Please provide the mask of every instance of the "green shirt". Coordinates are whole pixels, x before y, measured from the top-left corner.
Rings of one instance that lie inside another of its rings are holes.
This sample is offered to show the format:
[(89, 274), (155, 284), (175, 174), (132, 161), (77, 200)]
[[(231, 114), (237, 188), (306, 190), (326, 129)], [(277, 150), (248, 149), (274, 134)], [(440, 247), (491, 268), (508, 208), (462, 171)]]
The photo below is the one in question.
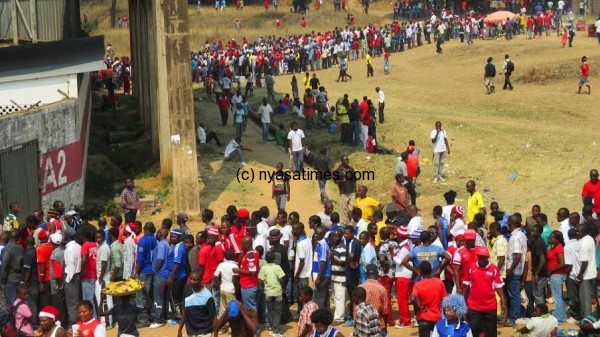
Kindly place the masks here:
[(549, 239), (552, 229), (549, 224), (545, 224), (543, 228), (543, 230), (540, 236), (544, 241), (548, 249), (550, 248)]
[(112, 268), (106, 272), (111, 274), (115, 268), (119, 268), (119, 272), (115, 275), (118, 278), (122, 277), (123, 273), (123, 245), (117, 240), (110, 245), (110, 265)]
[(284, 146), (285, 145), (286, 135), (285, 131), (283, 130), (278, 130), (275, 135), (276, 144), (280, 146)]
[(266, 297), (277, 297), (282, 296), (282, 289), (280, 281), (285, 275), (285, 274), (280, 266), (274, 263), (268, 263), (265, 265), (260, 267), (258, 278), (264, 283), (264, 290)]

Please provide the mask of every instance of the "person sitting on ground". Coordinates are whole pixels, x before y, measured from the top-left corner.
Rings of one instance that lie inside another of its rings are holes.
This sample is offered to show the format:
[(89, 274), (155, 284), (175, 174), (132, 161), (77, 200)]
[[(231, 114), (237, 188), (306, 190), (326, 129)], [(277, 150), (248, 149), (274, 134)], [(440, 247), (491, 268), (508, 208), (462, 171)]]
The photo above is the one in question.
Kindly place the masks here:
[(518, 330), (514, 336), (519, 337), (523, 336), (540, 337), (556, 336), (558, 324), (558, 320), (552, 315), (548, 311), (548, 307), (545, 303), (541, 303), (535, 305), (534, 312), (534, 317), (527, 322), (526, 326)]
[(214, 331), (218, 331), (228, 323), (231, 330), (231, 335), (238, 337), (252, 337), (254, 336), (258, 326), (258, 316), (256, 311), (243, 305), (242, 301), (232, 300), (226, 304), (227, 309), (217, 321)]
[(218, 137), (218, 135), (215, 131), (206, 129), (203, 123), (199, 123), (197, 130), (197, 142), (200, 144), (205, 144), (209, 142), (214, 139), (217, 146), (221, 146), (223, 145)]
[(274, 111), (274, 113), (279, 115), (283, 115), (287, 114), (287, 107), (283, 100), (279, 99), (278, 104), (275, 108)]
[(230, 141), (227, 146), (224, 152), (224, 157), (225, 161), (233, 159), (237, 157), (240, 161), (242, 165), (246, 165), (244, 160), (244, 156), (242, 151), (247, 151), (252, 152), (252, 149), (245, 147), (241, 145), (241, 141), (242, 141), (240, 137), (236, 137), (236, 138)]

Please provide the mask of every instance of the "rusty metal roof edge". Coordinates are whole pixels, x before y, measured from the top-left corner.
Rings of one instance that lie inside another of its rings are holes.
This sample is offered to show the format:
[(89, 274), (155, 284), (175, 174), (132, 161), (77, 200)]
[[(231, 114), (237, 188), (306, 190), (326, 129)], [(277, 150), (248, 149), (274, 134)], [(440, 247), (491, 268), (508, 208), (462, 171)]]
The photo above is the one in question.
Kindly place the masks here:
[(10, 47), (0, 48), (0, 59), (4, 61), (0, 63), (0, 82), (41, 78), (99, 70), (104, 68), (103, 62), (104, 56), (104, 36), (88, 37)]

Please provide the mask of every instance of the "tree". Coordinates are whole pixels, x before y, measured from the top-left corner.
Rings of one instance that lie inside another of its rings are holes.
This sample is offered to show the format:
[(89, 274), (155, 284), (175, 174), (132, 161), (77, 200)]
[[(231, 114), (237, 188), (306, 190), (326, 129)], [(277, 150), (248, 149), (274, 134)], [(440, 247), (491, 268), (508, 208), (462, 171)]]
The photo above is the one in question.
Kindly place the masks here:
[(110, 10), (111, 28), (113, 28), (113, 30), (116, 26), (116, 10), (117, 0), (112, 0), (111, 8)]

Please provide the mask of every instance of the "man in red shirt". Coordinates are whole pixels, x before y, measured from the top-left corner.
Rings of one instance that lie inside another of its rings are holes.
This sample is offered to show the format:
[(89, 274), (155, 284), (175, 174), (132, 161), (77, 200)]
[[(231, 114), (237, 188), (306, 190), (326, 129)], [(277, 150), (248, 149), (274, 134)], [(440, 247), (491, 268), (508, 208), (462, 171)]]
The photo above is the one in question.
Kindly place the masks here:
[(246, 224), (248, 220), (250, 215), (248, 210), (244, 208), (240, 208), (237, 212), (237, 218), (231, 227), (231, 232), (238, 246), (242, 246), (241, 245), (242, 238), (246, 235)]
[(427, 261), (422, 261), (419, 266), (419, 269), (423, 279), (415, 284), (412, 291), (411, 300), (416, 311), (419, 327), (419, 336), (428, 336), (433, 332), (435, 325), (442, 317), (441, 306), (442, 300), (447, 294), (444, 283), (438, 278), (432, 276), (432, 265)]
[(220, 97), (218, 98), (217, 103), (221, 115), (222, 125), (225, 126), (227, 125), (229, 111), (230, 105), (229, 99), (227, 97), (225, 93), (222, 93)]
[(589, 80), (588, 78), (590, 70), (589, 64), (587, 62), (587, 57), (583, 56), (581, 60), (581, 64), (580, 67), (581, 71), (581, 75), (579, 84), (579, 88), (578, 93), (581, 93), (581, 89), (584, 84), (585, 84), (588, 89), (588, 94), (591, 94), (591, 90)]
[(50, 258), (54, 248), (52, 244), (48, 242), (49, 237), (47, 231), (41, 230), (38, 235), (40, 243), (36, 250), (36, 254), (38, 267), (39, 293), (39, 303), (42, 307), (51, 303), (50, 274)]
[(463, 283), (465, 286), (465, 296), (467, 299), (467, 319), (471, 328), (473, 336), (479, 336), (482, 332), (487, 337), (497, 337), (497, 308), (496, 293), (500, 298), (501, 302), (502, 314), (506, 313), (506, 303), (503, 290), (504, 283), (501, 277), (501, 273), (495, 265), (489, 263), (489, 252), (487, 248), (479, 245), (476, 249), (477, 264), (472, 265)]
[(257, 252), (252, 249), (253, 239), (249, 236), (244, 236), (241, 243), (243, 252), (244, 252), (240, 263), (240, 268), (233, 269), (234, 273), (239, 275), (239, 279), (241, 290), (243, 305), (253, 310), (257, 310), (257, 293), (259, 281), (258, 278), (258, 274), (259, 256)]
[(597, 169), (592, 169), (589, 174), (590, 180), (584, 184), (582, 191), (582, 200), (589, 197), (593, 198), (593, 212), (600, 216), (600, 188), (599, 173)]
[(469, 229), (464, 232), (464, 245), (457, 249), (453, 256), (454, 281), (457, 286), (457, 293), (463, 294), (463, 282), (465, 279), (471, 268), (476, 261), (475, 248), (475, 242), (477, 234), (475, 230)]

